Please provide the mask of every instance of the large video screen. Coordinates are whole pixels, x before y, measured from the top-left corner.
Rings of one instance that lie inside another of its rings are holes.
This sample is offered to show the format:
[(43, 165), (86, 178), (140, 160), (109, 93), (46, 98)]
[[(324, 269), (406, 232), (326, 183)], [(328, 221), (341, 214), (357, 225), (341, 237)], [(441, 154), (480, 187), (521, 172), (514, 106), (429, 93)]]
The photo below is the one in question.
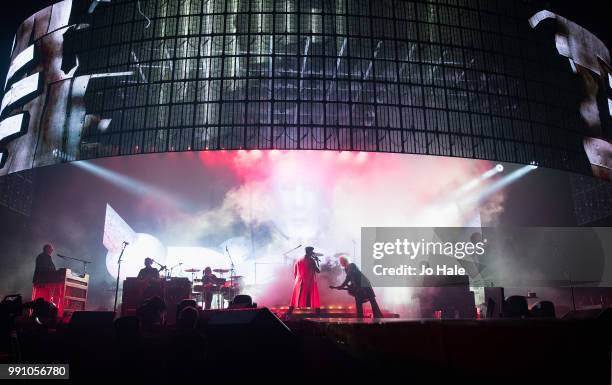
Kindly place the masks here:
[[(203, 268), (230, 269), (233, 261), (236, 276), (240, 276), (243, 292), (252, 296), (260, 306), (288, 306), (294, 281), (293, 263), (304, 255), (305, 246), (312, 246), (322, 255), (319, 288), (323, 306), (351, 306), (351, 296), (327, 287), (338, 284), (345, 278), (338, 259), (343, 256), (362, 267), (362, 227), (480, 228), (513, 224), (512, 215), (532, 219), (525, 225), (561, 225), (546, 202), (562, 200), (548, 171), (533, 167), (456, 158), (357, 152), (255, 150), (143, 155), (74, 162), (68, 165), (39, 168), (32, 177), (34, 190), (29, 216), (2, 208), (3, 220), (0, 224), (0, 247), (3, 251), (0, 273), (0, 293), (30, 293), (36, 257), (47, 243), (54, 245), (53, 262), (83, 274), (83, 265), (73, 257), (91, 262), (86, 267), (90, 280), (86, 309), (113, 309), (119, 257), (125, 241), (120, 274), (120, 291), (126, 278), (138, 276), (146, 258), (153, 258), (155, 267), (167, 266), (162, 275), (200, 279)], [(610, 272), (596, 236), (577, 237), (568, 234), (557, 246), (552, 238), (536, 236), (532, 243), (514, 241), (505, 247), (498, 260), (459, 260), (469, 272), (471, 285), (478, 287), (504, 284), (510, 293), (517, 278), (564, 278), (568, 265), (574, 281), (582, 279), (582, 273), (598, 284), (609, 282)], [(420, 316), (419, 288), (412, 285), (374, 288), (381, 307), (406, 317)], [(554, 297), (559, 313), (569, 310), (570, 293), (566, 284), (538, 282)], [(538, 178), (549, 181), (543, 192), (537, 192)], [(550, 222), (536, 219), (550, 211)]]
[[(449, 158), (353, 152), (295, 151), (260, 151), (254, 150), (150, 155), (75, 162), (69, 165), (40, 168), (35, 178), (35, 198), (30, 217), (14, 214), (11, 221), (3, 221), (0, 242), (4, 251), (0, 292), (29, 292), (36, 256), (44, 244), (52, 243), (58, 255), (91, 261), (87, 268), (91, 278), (87, 305), (90, 310), (112, 308), (119, 256), (123, 242), (129, 243), (122, 257), (121, 280), (137, 275), (147, 257), (172, 269), (172, 276), (193, 279), (188, 269), (227, 269), (234, 262), (237, 275), (242, 276), (248, 292), (263, 306), (288, 305), (293, 281), (293, 262), (304, 255), (304, 247), (311, 245), (324, 256), (322, 264), (327, 267), (319, 278), (322, 301), (327, 305), (351, 303), (349, 295), (327, 289), (328, 284), (340, 283), (344, 275), (338, 266), (338, 257), (344, 255), (359, 264), (361, 226), (480, 226), (482, 222), (493, 223), (503, 210), (504, 191), (495, 185), (501, 175), (491, 162)], [(407, 312), (412, 301), (409, 288), (380, 288), (381, 306)], [(77, 272), (84, 271), (81, 262), (60, 258), (53, 254), (56, 267), (68, 267)], [(483, 200), (474, 199), (478, 192), (487, 195)]]
[(191, 1), (165, 0), (94, 2), (82, 0), (63, 0), (25, 20), (16, 33), (1, 109), (0, 142), (2, 174), (74, 160), (147, 153), (231, 149), (287, 149), (342, 150), (421, 154), (487, 159), (563, 169), (610, 179), (610, 56), (606, 45), (589, 32), (565, 18), (518, 1), (470, 2), (464, 5), (402, 0), (231, 0)]

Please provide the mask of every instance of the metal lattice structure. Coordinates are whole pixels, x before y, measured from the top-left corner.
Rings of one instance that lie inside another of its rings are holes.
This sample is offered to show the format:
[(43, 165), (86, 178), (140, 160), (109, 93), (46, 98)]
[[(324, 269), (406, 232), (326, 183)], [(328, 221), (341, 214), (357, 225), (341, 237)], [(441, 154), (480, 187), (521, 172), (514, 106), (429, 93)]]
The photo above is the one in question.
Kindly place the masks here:
[(606, 218), (612, 218), (612, 186), (609, 182), (596, 179), (591, 177), (576, 174), (570, 176), (570, 182), (576, 220), (578, 225), (586, 225), (595, 223)]
[(26, 216), (30, 216), (32, 211), (33, 197), (35, 188), (34, 177), (34, 171), (30, 170), (11, 174), (0, 179), (0, 205), (20, 214)]

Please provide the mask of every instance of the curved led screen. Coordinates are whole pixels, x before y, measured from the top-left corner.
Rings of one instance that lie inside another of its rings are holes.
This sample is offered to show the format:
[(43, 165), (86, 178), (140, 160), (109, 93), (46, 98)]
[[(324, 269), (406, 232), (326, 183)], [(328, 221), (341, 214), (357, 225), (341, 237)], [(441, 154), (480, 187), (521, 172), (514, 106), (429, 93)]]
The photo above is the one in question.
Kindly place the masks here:
[(551, 167), (610, 179), (610, 59), (607, 47), (588, 31), (564, 18), (516, 0), (467, 1), (343, 0), (118, 0), (106, 1), (64, 0), (26, 19), (17, 32), (5, 89), (0, 127), (2, 174), (65, 161), (141, 153), (227, 149), (291, 149), (346, 150), (424, 154), (495, 160)]

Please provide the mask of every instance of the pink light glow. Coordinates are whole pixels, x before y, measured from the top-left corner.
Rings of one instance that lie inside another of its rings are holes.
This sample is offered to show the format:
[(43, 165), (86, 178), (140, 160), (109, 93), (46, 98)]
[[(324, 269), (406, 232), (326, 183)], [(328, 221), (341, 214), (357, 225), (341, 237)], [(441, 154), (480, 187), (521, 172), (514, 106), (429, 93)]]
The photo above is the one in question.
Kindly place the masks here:
[[(447, 198), (455, 191), (493, 166), (489, 161), (379, 153), (322, 151), (239, 150), (235, 151), (209, 151), (173, 154), (167, 170), (178, 170), (186, 166), (172, 163), (191, 159), (205, 171), (201, 175), (166, 175), (166, 179), (176, 177), (176, 186), (201, 178), (200, 192), (195, 198), (207, 203), (209, 190), (222, 192), (221, 200), (211, 205), (200, 206), (197, 210), (162, 206), (152, 197), (143, 196), (140, 206), (142, 216), (154, 219), (164, 231), (154, 236), (164, 239), (167, 247), (194, 246), (212, 248), (220, 246), (199, 243), (202, 235), (219, 234), (240, 240), (247, 247), (237, 266), (249, 285), (249, 292), (260, 305), (271, 306), (288, 303), (292, 285), (291, 262), (303, 254), (303, 249), (293, 252), (285, 259), (281, 253), (300, 244), (314, 246), (334, 263), (333, 254), (344, 253), (357, 263), (360, 252), (360, 230), (362, 226), (462, 226), (479, 214), (477, 205), (461, 206)], [(321, 301), (325, 306), (347, 307), (352, 305), (352, 299), (343, 292), (329, 290), (326, 286), (339, 278), (322, 274), (319, 278)], [(409, 289), (377, 289), (377, 295), (383, 308), (393, 311), (411, 302)], [(266, 243), (253, 239), (251, 229), (266, 228)], [(253, 286), (255, 269), (257, 269), (257, 285)], [(182, 191), (169, 193), (179, 197)]]

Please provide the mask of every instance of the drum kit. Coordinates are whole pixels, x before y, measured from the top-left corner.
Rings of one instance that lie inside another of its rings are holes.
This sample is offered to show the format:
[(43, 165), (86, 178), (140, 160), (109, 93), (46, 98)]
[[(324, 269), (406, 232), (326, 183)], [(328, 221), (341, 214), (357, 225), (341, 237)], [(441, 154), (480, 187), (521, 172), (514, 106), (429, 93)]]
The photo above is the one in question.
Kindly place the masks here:
[(191, 280), (192, 286), (192, 298), (202, 303), (204, 309), (204, 294), (208, 293), (212, 293), (213, 297), (213, 303), (215, 308), (220, 309), (224, 308), (225, 302), (233, 300), (236, 295), (240, 294), (242, 287), (242, 276), (232, 274), (228, 277), (224, 277), (224, 275), (232, 272), (232, 269), (225, 269), (219, 268), (211, 270), (220, 276), (208, 280), (205, 284), (203, 278), (196, 278), (196, 274), (201, 272), (201, 269), (194, 268), (184, 269), (184, 273), (189, 273), (193, 276)]

